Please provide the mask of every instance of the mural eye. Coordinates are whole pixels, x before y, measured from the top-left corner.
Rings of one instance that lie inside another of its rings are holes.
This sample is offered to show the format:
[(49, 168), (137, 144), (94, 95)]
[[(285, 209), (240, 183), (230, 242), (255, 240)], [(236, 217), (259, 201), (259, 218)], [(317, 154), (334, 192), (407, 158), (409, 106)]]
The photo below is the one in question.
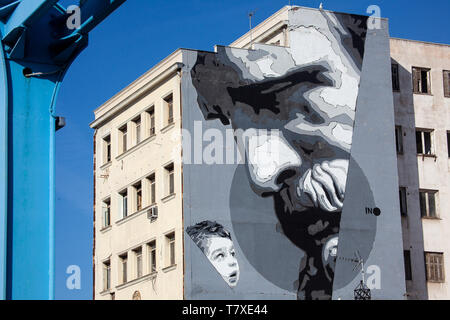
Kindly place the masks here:
[(224, 259), (222, 258), (224, 258), (224, 254), (222, 253), (217, 254), (214, 258), (214, 260)]
[(235, 256), (235, 251), (231, 251), (231, 254), (234, 258)]

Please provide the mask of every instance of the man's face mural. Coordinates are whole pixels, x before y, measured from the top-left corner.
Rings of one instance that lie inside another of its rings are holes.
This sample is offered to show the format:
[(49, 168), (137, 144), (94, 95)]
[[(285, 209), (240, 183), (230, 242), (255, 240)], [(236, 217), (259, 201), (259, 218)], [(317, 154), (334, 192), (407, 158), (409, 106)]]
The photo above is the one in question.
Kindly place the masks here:
[[(301, 24), (290, 26), (289, 38), (290, 48), (255, 44), (253, 50), (219, 47), (216, 54), (199, 52), (196, 63), (191, 72), (192, 82), (198, 93), (198, 103), (206, 119), (218, 119), (225, 125), (231, 124), (234, 130), (246, 130), (251, 133), (243, 136), (237, 135), (236, 142), (244, 148), (248, 174), (252, 189), (261, 196), (273, 196), (276, 214), (286, 236), (311, 257), (315, 257), (314, 268), (324, 269), (318, 277), (318, 286), (328, 286), (325, 291), (330, 292), (335, 262), (329, 259), (328, 248), (337, 246), (340, 216), (343, 207), (352, 141), (366, 30), (366, 18), (361, 16), (337, 15), (319, 11), (314, 14), (308, 13)], [(270, 130), (277, 130), (279, 134), (270, 134)]]

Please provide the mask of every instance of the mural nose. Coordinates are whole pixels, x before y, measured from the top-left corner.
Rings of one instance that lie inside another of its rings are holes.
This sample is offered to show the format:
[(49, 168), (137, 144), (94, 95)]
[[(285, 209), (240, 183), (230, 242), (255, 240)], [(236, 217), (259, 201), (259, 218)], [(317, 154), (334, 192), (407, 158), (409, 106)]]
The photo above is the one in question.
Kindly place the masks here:
[(236, 267), (237, 265), (237, 260), (235, 258), (231, 257), (228, 260), (228, 266), (231, 267)]
[(296, 176), (298, 173), (298, 169), (296, 168), (291, 167), (280, 171), (277, 176), (275, 180), (275, 183), (280, 187), (284, 184), (289, 180)]

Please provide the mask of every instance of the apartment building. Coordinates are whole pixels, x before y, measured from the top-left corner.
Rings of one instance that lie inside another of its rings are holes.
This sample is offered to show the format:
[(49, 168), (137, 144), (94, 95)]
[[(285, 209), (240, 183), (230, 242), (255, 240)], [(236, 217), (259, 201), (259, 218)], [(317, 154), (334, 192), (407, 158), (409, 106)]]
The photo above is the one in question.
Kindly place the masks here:
[[(220, 190), (214, 182), (204, 187), (193, 181), (200, 166), (187, 166), (181, 158), (186, 152), (177, 133), (179, 129), (189, 127), (202, 112), (190, 112), (200, 95), (193, 94), (195, 55), (200, 56), (200, 51), (180, 49), (173, 53), (97, 109), (91, 126), (94, 130), (94, 298), (99, 300), (116, 299), (181, 299), (196, 296), (192, 293), (205, 291), (210, 298), (223, 298), (229, 296), (236, 299), (253, 298), (257, 295), (247, 288), (241, 292), (235, 289), (235, 282), (251, 267), (261, 273), (263, 279), (269, 279), (266, 286), (269, 297), (292, 299), (296, 294), (289, 294), (276, 278), (272, 281), (270, 272), (249, 258), (248, 266), (239, 261), (240, 268), (225, 276), (219, 264), (214, 263), (202, 241), (192, 242), (200, 238), (187, 231), (207, 227), (208, 232), (219, 230), (221, 235), (233, 241), (239, 258), (247, 250), (256, 250), (253, 244), (246, 250), (240, 236), (229, 232), (230, 226), (240, 229), (236, 219), (227, 225), (227, 219), (211, 221), (204, 212), (213, 209), (223, 215), (231, 215), (226, 207), (242, 206), (242, 202), (235, 204), (228, 197), (215, 201)], [(410, 299), (444, 299), (450, 297), (445, 267), (449, 262), (449, 246), (444, 234), (450, 227), (446, 218), (446, 210), (449, 203), (450, 134), (449, 103), (450, 46), (398, 39), (390, 39), (395, 120), (395, 144), (397, 151), (399, 200), (404, 253), (401, 277), (406, 279), (406, 297)], [(225, 48), (264, 50), (276, 50), (290, 47), (294, 23), (300, 14), (318, 24), (323, 11), (306, 8), (286, 6)], [(204, 278), (193, 278), (193, 268), (197, 261), (204, 259), (201, 252), (207, 256), (214, 268), (207, 266), (200, 272)], [(220, 173), (218, 168), (207, 172), (210, 181), (236, 181), (236, 176)], [(210, 289), (209, 285), (223, 279), (229, 285), (224, 289)], [(216, 109), (209, 117), (227, 123), (223, 112)], [(190, 190), (194, 188), (205, 194), (204, 202), (199, 201)], [(217, 46), (214, 52), (204, 54), (222, 54), (227, 50)], [(252, 205), (251, 199), (244, 202), (246, 207)], [(195, 220), (191, 211), (198, 211)], [(268, 245), (269, 251), (278, 251)], [(276, 225), (278, 235), (280, 226)]]
[(410, 299), (450, 299), (449, 281), (450, 249), (447, 234), (450, 229), (448, 212), (450, 203), (450, 112), (450, 49), (449, 45), (430, 43), (400, 39), (391, 39), (392, 70), (394, 98), (400, 196), (407, 291)]
[(172, 153), (175, 145), (171, 137), (172, 130), (180, 127), (180, 77), (178, 65), (181, 53), (179, 51), (173, 54), (95, 111), (95, 121), (91, 124), (95, 131), (95, 207), (95, 244), (94, 251), (95, 299), (181, 299), (183, 282), (183, 258), (181, 194), (182, 190), (181, 179), (180, 153)]

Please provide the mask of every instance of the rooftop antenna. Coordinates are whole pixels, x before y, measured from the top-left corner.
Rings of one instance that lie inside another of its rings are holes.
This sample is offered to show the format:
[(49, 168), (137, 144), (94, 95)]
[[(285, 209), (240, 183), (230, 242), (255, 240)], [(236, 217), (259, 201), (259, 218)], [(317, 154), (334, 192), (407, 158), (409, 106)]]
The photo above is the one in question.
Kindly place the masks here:
[(253, 41), (253, 35), (252, 18), (253, 18), (255, 14), (258, 9), (255, 10), (248, 13), (249, 18), (250, 34), (250, 48), (252, 47)]
[(371, 291), (367, 286), (365, 280), (364, 261), (359, 252), (358, 250), (355, 254), (355, 258), (357, 258), (353, 260), (357, 263), (356, 264), (353, 270), (356, 270), (360, 265), (361, 269), (361, 273), (362, 279), (357, 287), (355, 288), (354, 293), (355, 300), (371, 300)]

